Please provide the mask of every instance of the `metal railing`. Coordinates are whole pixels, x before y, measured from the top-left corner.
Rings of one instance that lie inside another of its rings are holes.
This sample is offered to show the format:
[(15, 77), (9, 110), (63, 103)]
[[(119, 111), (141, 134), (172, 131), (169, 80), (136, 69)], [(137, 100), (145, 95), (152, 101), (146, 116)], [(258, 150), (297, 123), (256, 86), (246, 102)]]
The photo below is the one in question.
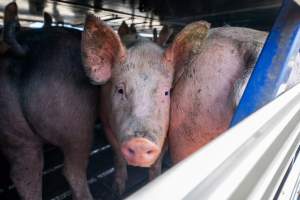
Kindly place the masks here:
[(300, 45), (300, 6), (292, 0), (282, 0), (282, 5), (274, 24), (265, 43), (249, 80), (246, 88), (233, 117), (231, 124), (233, 126), (255, 111), (274, 99), (283, 91), (285, 90), (285, 86), (288, 82), (292, 82), (289, 79), (292, 73), (296, 72), (299, 66), (294, 66), (289, 62), (299, 53)]

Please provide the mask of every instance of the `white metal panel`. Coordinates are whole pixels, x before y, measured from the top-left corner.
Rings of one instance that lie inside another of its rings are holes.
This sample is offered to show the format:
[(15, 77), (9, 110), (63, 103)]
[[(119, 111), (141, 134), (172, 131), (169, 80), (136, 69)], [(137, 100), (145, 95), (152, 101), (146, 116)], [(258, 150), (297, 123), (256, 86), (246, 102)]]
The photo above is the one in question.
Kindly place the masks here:
[(231, 129), (223, 134), (206, 146), (172, 168), (127, 199), (134, 200), (185, 199), (210, 199), (214, 200), (218, 199), (269, 199), (273, 198), (299, 144), (300, 130), (300, 85), (297, 85)]
[(285, 200), (289, 199), (292, 200), (296, 200), (299, 198), (300, 186), (300, 156), (296, 156), (298, 157), (294, 160), (291, 170), (288, 175), (284, 185), (278, 196), (278, 200)]

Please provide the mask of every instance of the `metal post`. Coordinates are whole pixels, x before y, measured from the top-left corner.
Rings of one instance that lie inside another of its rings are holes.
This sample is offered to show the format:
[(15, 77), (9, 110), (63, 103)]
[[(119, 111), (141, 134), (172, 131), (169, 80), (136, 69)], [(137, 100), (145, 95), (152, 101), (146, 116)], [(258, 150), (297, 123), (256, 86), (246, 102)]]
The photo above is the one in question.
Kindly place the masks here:
[(291, 69), (288, 65), (288, 62), (292, 56), (299, 51), (300, 43), (300, 33), (299, 29), (300, 21), (300, 6), (292, 0), (283, 0), (282, 6), (279, 12), (279, 14), (268, 37), (263, 49), (259, 57), (254, 70), (232, 120), (231, 125), (232, 126), (236, 124), (275, 98), (279, 94), (280, 86), (288, 80)]

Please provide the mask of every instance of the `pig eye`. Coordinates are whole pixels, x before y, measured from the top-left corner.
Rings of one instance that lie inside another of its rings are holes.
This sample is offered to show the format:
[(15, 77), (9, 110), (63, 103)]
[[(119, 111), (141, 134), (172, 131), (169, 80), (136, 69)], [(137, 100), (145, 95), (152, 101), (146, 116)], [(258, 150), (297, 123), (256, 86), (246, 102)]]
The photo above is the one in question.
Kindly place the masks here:
[(165, 93), (165, 96), (168, 96), (169, 95), (169, 91), (165, 91), (164, 95)]
[(123, 83), (121, 84), (117, 86), (116, 85), (115, 92), (115, 93), (121, 95), (123, 98), (125, 95), (125, 86)]
[(120, 94), (124, 94), (124, 90), (121, 88), (119, 89), (118, 90), (119, 95)]

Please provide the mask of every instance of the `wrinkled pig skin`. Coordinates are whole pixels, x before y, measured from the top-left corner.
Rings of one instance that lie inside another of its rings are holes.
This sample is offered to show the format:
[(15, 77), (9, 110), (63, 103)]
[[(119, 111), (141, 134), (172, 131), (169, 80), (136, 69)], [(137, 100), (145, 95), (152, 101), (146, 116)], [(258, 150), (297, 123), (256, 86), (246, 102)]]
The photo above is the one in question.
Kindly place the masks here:
[(190, 58), (189, 62), (185, 64), (184, 70), (181, 74), (172, 91), (170, 121), (168, 137), (169, 139), (169, 147), (172, 159), (175, 164), (182, 160), (203, 146), (229, 128), (229, 125), (237, 103), (236, 93), (243, 94), (235, 89), (240, 87), (235, 84), (246, 84), (239, 80), (246, 73), (251, 70), (254, 64), (266, 38), (267, 33), (251, 29), (234, 27), (221, 27), (209, 30), (207, 38), (203, 42), (200, 48), (192, 46), (194, 53)]
[[(136, 31), (130, 31), (128, 26), (123, 23), (119, 30), (120, 38), (114, 31), (95, 16), (89, 15), (86, 20), (83, 36), (82, 51), (84, 63), (89, 76), (95, 84), (106, 82), (111, 74), (111, 79), (101, 88), (100, 95), (101, 102), (100, 111), (100, 118), (105, 129), (106, 135), (115, 152), (115, 189), (120, 194), (124, 192), (125, 188), (125, 182), (127, 178), (127, 164), (142, 167), (150, 167), (149, 178), (152, 179), (161, 173), (161, 159), (166, 148), (164, 144), (168, 127), (169, 120), (170, 90), (172, 83), (173, 71), (172, 67), (168, 67), (164, 59), (164, 51), (160, 46), (149, 40), (135, 37)], [(130, 34), (129, 38), (124, 34)], [(123, 40), (124, 44), (120, 41)]]
[[(64, 174), (71, 188), (73, 199), (80, 200), (88, 200), (92, 199), (87, 183), (86, 170), (92, 139), (93, 128), (96, 117), (97, 103), (97, 87), (92, 85), (84, 71), (81, 60), (80, 41), (82, 35), (79, 31), (48, 26), (47, 29), (25, 30), (16, 31), (13, 26), (16, 22), (14, 17), (3, 27), (10, 30), (3, 34), (8, 34), (1, 43), (7, 43), (8, 48), (0, 54), (0, 148), (10, 163), (10, 175), (22, 200), (42, 200), (43, 143), (47, 142), (57, 146), (64, 152)], [(9, 9), (17, 10), (16, 3), (8, 4)], [(19, 47), (16, 51), (15, 46)]]

